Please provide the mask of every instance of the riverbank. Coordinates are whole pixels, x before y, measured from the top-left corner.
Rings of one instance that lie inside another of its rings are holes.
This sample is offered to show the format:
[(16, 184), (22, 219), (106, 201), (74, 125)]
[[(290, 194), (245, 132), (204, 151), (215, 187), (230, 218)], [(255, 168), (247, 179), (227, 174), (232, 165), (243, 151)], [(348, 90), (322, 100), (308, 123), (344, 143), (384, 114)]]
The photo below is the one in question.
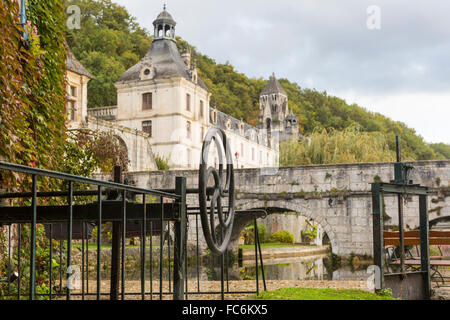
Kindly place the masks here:
[[(362, 290), (368, 292), (374, 292), (366, 288), (368, 284), (364, 281), (317, 281), (313, 280), (309, 281), (302, 281), (266, 280), (267, 291), (273, 291), (285, 288), (305, 288), (351, 290)], [(215, 292), (219, 294), (188, 294), (188, 300), (220, 300), (221, 281), (200, 281), (188, 280), (188, 286), (189, 292)], [(238, 292), (247, 291), (256, 291), (256, 282), (252, 280), (244, 281), (230, 281), (224, 285), (226, 290)], [(141, 296), (137, 294), (141, 289), (141, 281), (126, 281), (126, 292), (135, 294), (127, 295), (125, 300), (142, 300)], [(255, 298), (255, 293), (225, 294), (225, 300), (243, 300)], [(153, 296), (153, 300), (159, 300), (160, 297), (158, 293), (160, 285), (159, 281), (152, 281)], [(101, 292), (109, 292), (110, 284), (110, 280), (103, 280), (101, 283)], [(89, 280), (89, 289), (92, 293), (96, 292), (96, 280)], [(168, 292), (169, 288), (168, 280), (162, 282), (163, 292)], [(166, 294), (162, 296), (162, 300), (172, 300), (172, 295)], [(259, 290), (263, 293), (263, 282), (259, 280)], [(146, 281), (146, 291), (149, 292), (150, 288), (150, 281)], [(86, 300), (96, 300), (95, 296), (86, 296)], [(73, 300), (80, 300), (81, 296), (73, 296)], [(101, 298), (109, 301), (109, 296), (105, 295)], [(150, 300), (150, 294), (146, 294), (146, 300)], [(73, 293), (77, 293), (76, 289)], [(197, 285), (200, 284), (200, 289)]]
[[(329, 251), (329, 246), (320, 246), (298, 245), (287, 245), (289, 246), (267, 247), (262, 247), (261, 251), (263, 259), (274, 259), (289, 258), (313, 256), (325, 254)], [(255, 248), (244, 248), (239, 248), (238, 258), (244, 262), (250, 260), (254, 261), (255, 257)]]

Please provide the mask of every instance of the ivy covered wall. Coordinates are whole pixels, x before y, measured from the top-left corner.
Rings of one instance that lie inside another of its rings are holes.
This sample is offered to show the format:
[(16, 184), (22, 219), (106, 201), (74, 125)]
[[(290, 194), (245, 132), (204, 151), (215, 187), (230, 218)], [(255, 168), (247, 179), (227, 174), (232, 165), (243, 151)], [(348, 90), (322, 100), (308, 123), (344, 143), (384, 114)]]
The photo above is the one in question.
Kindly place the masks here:
[[(18, 3), (13, 0), (0, 0), (0, 55), (2, 59), (0, 67), (0, 159), (4, 161), (50, 169), (58, 170), (64, 154), (63, 150), (66, 132), (65, 123), (65, 69), (66, 49), (64, 44), (65, 34), (65, 13), (62, 0), (27, 0), (27, 18), (28, 22), (24, 27), (20, 24), (19, 9)], [(10, 175), (1, 172), (2, 186), (12, 187), (21, 182), (19, 175)], [(30, 35), (27, 42), (21, 35), (26, 32)]]

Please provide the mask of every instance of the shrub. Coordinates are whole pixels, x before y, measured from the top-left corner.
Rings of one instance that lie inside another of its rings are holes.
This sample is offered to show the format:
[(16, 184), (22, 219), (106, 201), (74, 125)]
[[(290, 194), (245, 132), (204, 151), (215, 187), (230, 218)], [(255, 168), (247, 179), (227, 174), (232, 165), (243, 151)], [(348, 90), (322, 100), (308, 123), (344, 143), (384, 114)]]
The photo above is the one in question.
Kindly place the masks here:
[[(244, 236), (243, 234), (244, 239), (244, 243), (247, 245), (254, 244), (254, 227), (253, 223), (252, 223), (244, 229)], [(260, 243), (263, 243), (270, 242), (271, 238), (270, 235), (267, 230), (267, 226), (264, 224), (258, 224), (258, 233), (260, 241)]]
[(157, 166), (158, 170), (162, 171), (166, 171), (170, 169), (169, 162), (169, 160), (166, 156), (166, 158), (159, 155), (155, 155), (155, 159)]
[(274, 241), (286, 243), (294, 243), (295, 241), (293, 234), (287, 231), (278, 231), (272, 235), (272, 238)]

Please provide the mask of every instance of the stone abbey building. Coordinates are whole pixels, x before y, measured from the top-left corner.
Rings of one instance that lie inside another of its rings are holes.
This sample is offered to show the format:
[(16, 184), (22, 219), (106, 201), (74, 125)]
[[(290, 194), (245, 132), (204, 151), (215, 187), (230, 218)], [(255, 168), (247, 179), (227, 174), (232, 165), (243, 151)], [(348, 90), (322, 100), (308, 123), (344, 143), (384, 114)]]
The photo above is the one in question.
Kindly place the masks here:
[[(91, 109), (87, 109), (86, 101), (80, 101), (77, 106), (71, 103), (69, 110), (72, 127), (87, 127), (94, 130), (103, 130), (114, 131), (126, 145), (131, 161), (129, 171), (155, 170), (154, 156), (168, 159), (170, 167), (174, 169), (193, 169), (198, 168), (203, 139), (209, 128), (216, 125), (225, 131), (229, 139), (235, 167), (240, 168), (278, 167), (278, 142), (290, 139), (297, 139), (299, 130), (298, 119), (289, 108), (287, 94), (273, 74), (260, 96), (260, 124), (256, 127), (234, 118), (210, 106), (211, 94), (198, 74), (189, 52), (179, 53), (176, 43), (175, 32), (176, 22), (165, 8), (154, 21), (154, 40), (148, 52), (143, 59), (124, 73), (115, 85), (117, 89), (117, 106)], [(91, 76), (82, 68), (78, 67), (74, 72), (83, 75), (80, 90), (85, 98), (87, 79)], [(217, 156), (214, 152), (209, 157), (211, 165), (218, 166)], [(68, 94), (72, 96), (75, 85), (71, 84)], [(68, 62), (68, 66), (80, 64), (75, 62)], [(69, 54), (70, 60), (77, 59)]]

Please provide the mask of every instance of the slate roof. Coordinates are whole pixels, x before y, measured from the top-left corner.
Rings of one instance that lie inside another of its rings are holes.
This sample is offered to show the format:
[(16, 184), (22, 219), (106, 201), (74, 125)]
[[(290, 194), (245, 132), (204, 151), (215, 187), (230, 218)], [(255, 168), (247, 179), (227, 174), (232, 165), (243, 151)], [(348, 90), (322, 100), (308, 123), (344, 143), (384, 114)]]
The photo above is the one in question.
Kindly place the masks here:
[(297, 120), (298, 122), (298, 117), (294, 114), (292, 109), (291, 108), (289, 115), (284, 119), (289, 120)]
[(176, 23), (172, 16), (164, 9), (158, 16), (154, 22), (153, 21), (154, 26), (164, 23), (166, 24), (170, 24), (174, 26), (176, 25)]
[[(261, 130), (233, 117), (214, 108), (210, 107), (210, 124), (216, 126), (224, 130), (229, 130), (251, 141), (253, 141), (261, 145), (265, 145), (264, 136), (261, 131)], [(214, 125), (213, 118), (213, 111), (217, 112), (217, 123)], [(243, 133), (240, 129), (242, 123), (244, 127)], [(230, 126), (228, 128), (227, 124), (229, 122)], [(253, 137), (251, 136), (253, 131)]]
[[(192, 82), (190, 72), (191, 72), (182, 59), (175, 42), (168, 39), (158, 39), (153, 42), (151, 47), (145, 57), (135, 65), (125, 72), (118, 81), (117, 83), (140, 80), (140, 72), (145, 65), (153, 64), (155, 71), (154, 79), (159, 79), (177, 77), (182, 77)], [(208, 90), (203, 81), (197, 76), (198, 83), (203, 89)]]
[(76, 58), (70, 48), (67, 45), (67, 52), (66, 65), (67, 69), (75, 73), (89, 77), (91, 79), (95, 78), (94, 77)]
[(286, 92), (278, 81), (275, 76), (275, 74), (273, 74), (270, 78), (267, 84), (263, 90), (260, 95), (267, 95), (276, 93), (280, 93), (286, 95), (287, 97), (287, 93)]

